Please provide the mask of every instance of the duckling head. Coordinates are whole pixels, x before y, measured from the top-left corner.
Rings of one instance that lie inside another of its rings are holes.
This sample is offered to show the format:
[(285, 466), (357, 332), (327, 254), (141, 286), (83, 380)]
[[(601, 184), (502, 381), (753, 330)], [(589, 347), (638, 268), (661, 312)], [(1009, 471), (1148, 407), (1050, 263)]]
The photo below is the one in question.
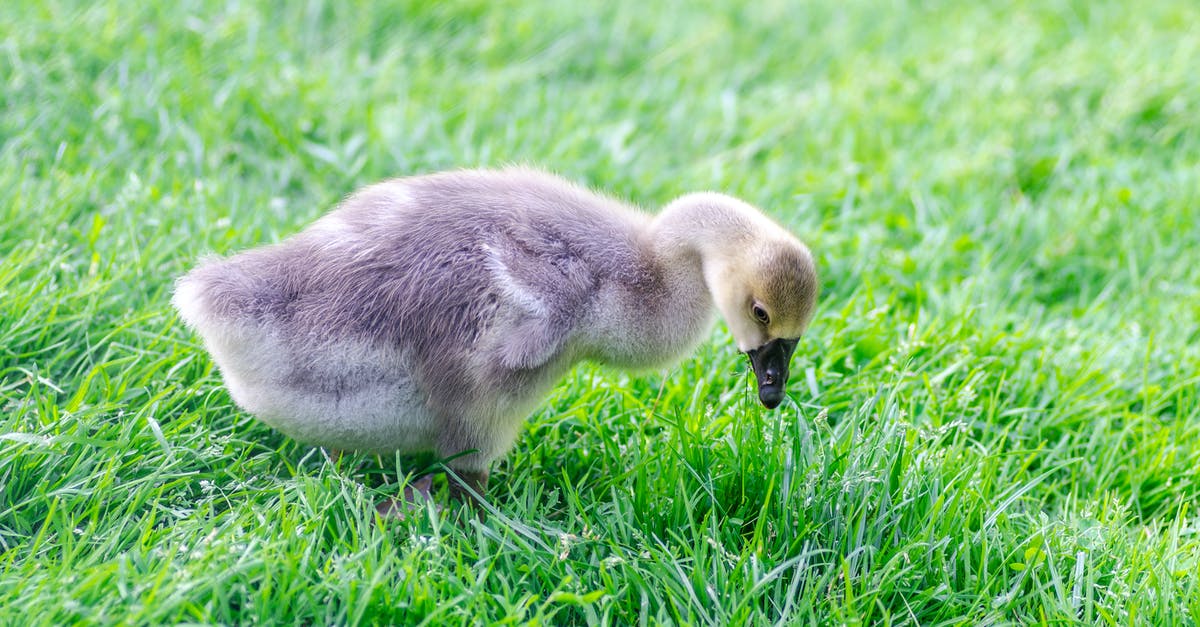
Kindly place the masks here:
[(698, 259), (705, 283), (714, 304), (724, 319), (740, 350), (748, 355), (757, 379), (759, 398), (764, 406), (773, 409), (781, 403), (785, 395), (790, 358), (813, 316), (818, 292), (818, 279), (812, 255), (805, 245), (755, 207), (735, 198), (714, 192), (699, 192), (681, 196), (666, 206), (654, 224), (655, 237), (662, 249), (681, 258)]
[(814, 312), (817, 297), (818, 281), (811, 253), (804, 245), (781, 229), (726, 249), (718, 262), (706, 265), (706, 278), (716, 306), (721, 313), (740, 350), (748, 355), (756, 377), (760, 402), (769, 409), (777, 407), (784, 399), (791, 357)]

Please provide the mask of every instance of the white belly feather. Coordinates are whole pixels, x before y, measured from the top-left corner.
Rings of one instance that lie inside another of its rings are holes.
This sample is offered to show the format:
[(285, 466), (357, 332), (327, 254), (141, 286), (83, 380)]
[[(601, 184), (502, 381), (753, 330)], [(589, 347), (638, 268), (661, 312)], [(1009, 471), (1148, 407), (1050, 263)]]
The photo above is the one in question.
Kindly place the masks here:
[[(189, 282), (182, 282), (174, 300), (186, 322), (198, 329), (222, 374), (230, 394), (238, 405), (283, 433), (302, 442), (336, 449), (375, 452), (417, 452), (433, 449), (435, 428), (434, 419), (409, 375), (406, 361), (400, 353), (363, 342), (340, 339), (305, 345), (295, 339), (283, 340), (271, 329), (233, 323), (210, 316), (195, 298)], [(338, 382), (333, 386), (320, 386), (312, 382)]]

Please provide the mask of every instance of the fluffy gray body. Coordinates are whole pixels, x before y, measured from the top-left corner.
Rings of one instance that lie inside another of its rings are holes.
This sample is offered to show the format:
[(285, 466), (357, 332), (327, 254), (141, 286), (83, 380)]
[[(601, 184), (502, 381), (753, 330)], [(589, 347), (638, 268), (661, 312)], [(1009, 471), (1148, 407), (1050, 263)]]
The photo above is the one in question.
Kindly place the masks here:
[[(265, 422), (300, 441), (332, 448), (387, 453), (431, 450), (444, 457), (475, 450), (452, 463), (461, 470), (481, 470), (510, 447), (525, 416), (571, 365), (584, 358), (631, 369), (663, 365), (687, 353), (707, 332), (713, 319), (711, 264), (704, 263), (703, 244), (679, 224), (657, 219), (547, 174), (521, 169), (498, 171), (464, 171), (388, 181), (362, 189), (305, 230), (283, 242), (204, 263), (178, 281), (174, 302), (184, 320), (202, 336), (236, 403)], [(679, 222), (712, 230), (707, 236), (717, 238), (730, 226), (702, 211)]]

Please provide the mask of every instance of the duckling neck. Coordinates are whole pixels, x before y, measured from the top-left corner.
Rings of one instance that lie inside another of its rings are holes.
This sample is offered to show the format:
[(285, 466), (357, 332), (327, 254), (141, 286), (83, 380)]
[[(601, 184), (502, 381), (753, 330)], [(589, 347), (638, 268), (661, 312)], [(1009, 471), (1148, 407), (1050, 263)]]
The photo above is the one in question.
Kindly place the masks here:
[(582, 342), (582, 355), (611, 365), (629, 368), (649, 368), (671, 363), (693, 350), (709, 333), (715, 318), (713, 283), (731, 259), (737, 259), (752, 243), (761, 215), (741, 201), (718, 194), (701, 193), (685, 196), (673, 202), (647, 224), (640, 225), (640, 241), (646, 273), (635, 272), (623, 283), (625, 288), (602, 296), (596, 319), (589, 324)]
[(654, 221), (651, 229), (652, 247), (665, 266), (675, 268), (689, 268), (698, 274), (705, 290), (711, 292), (710, 280), (717, 266), (730, 259), (738, 258), (754, 243), (755, 235), (769, 225), (761, 214), (740, 200), (717, 193), (696, 193), (684, 196), (669, 204)]
[(655, 278), (605, 310), (622, 312), (619, 325), (598, 325), (598, 336), (591, 341), (593, 356), (606, 363), (626, 367), (651, 367), (669, 363), (685, 355), (707, 336), (716, 317), (711, 281), (724, 261), (732, 257), (739, 246), (744, 246), (753, 228), (753, 215), (747, 218), (737, 205), (745, 205), (734, 199), (716, 194), (692, 194), (670, 204), (651, 222), (643, 233), (643, 247)]

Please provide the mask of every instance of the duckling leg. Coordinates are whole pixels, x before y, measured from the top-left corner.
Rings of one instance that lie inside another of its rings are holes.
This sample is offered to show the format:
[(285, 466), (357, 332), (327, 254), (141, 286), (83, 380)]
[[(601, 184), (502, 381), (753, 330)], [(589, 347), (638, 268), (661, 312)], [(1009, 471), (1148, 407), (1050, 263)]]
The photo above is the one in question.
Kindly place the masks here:
[(487, 487), (489, 475), (489, 470), (475, 471), (453, 470), (452, 474), (448, 474), (448, 487), (450, 498), (459, 501), (468, 501), (475, 506), (481, 505)]

